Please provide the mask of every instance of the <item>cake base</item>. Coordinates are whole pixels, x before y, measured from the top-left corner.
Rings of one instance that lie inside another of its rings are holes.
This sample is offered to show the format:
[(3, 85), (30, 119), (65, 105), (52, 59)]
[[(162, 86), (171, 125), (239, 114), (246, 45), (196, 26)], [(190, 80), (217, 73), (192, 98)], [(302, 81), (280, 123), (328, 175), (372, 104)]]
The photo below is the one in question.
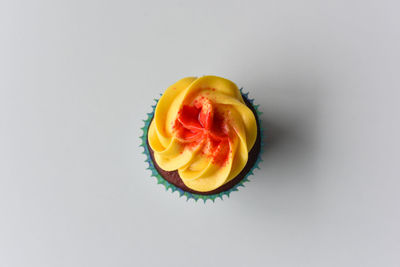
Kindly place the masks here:
[(187, 187), (183, 182), (179, 175), (178, 171), (166, 171), (160, 168), (156, 161), (154, 159), (154, 152), (149, 145), (148, 140), (147, 141), (147, 147), (150, 153), (151, 159), (157, 171), (165, 180), (186, 192), (189, 192), (193, 194), (204, 195), (210, 195), (217, 194), (221, 193), (230, 189), (240, 182), (253, 167), (256, 162), (260, 152), (261, 146), (261, 134), (258, 115), (254, 107), (244, 95), (242, 95), (243, 99), (245, 103), (252, 111), (256, 119), (257, 127), (257, 136), (256, 141), (249, 153), (247, 163), (241, 172), (233, 179), (227, 183), (216, 189), (211, 191), (205, 192), (201, 192), (193, 190)]

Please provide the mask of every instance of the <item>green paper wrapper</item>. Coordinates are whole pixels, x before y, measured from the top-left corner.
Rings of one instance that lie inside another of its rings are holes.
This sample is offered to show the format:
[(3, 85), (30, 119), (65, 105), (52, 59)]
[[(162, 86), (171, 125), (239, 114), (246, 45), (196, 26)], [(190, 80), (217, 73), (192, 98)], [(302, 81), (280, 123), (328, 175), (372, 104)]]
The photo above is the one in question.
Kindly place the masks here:
[(168, 192), (168, 190), (171, 189), (172, 193), (176, 191), (179, 193), (180, 197), (186, 197), (186, 200), (193, 199), (196, 201), (200, 199), (204, 201), (204, 204), (207, 200), (211, 200), (213, 202), (219, 197), (222, 201), (224, 196), (229, 197), (232, 192), (239, 190), (239, 187), (245, 187), (244, 183), (249, 182), (249, 176), (253, 175), (254, 169), (260, 169), (259, 165), (262, 160), (262, 156), (264, 148), (264, 132), (260, 118), (262, 113), (259, 109), (259, 105), (254, 105), (254, 99), (250, 99), (248, 96), (248, 93), (244, 93), (242, 87), (240, 90), (242, 97), (248, 100), (254, 108), (256, 112), (256, 119), (258, 122), (260, 130), (261, 145), (259, 154), (256, 161), (251, 169), (240, 182), (235, 185), (231, 188), (227, 190), (217, 194), (207, 195), (203, 195), (187, 192), (179, 188), (165, 180), (158, 172), (155, 167), (151, 158), (149, 150), (147, 146), (148, 128), (153, 117), (158, 100), (159, 99), (154, 99), (155, 103), (152, 107), (152, 112), (147, 113), (147, 117), (144, 121), (144, 125), (141, 129), (143, 134), (140, 136), (141, 142), (140, 146), (145, 150), (142, 152), (146, 157), (145, 161), (148, 165), (147, 169), (151, 171), (151, 176), (155, 177), (158, 184), (162, 184)]

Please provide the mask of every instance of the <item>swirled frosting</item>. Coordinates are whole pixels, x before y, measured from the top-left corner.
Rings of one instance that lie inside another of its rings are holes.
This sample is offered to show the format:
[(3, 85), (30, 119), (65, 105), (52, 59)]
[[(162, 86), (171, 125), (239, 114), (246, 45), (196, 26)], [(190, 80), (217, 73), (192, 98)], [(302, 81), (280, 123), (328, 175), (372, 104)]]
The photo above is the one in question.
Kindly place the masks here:
[(236, 177), (246, 165), (249, 152), (255, 143), (257, 135), (257, 126), (254, 114), (246, 105), (237, 86), (229, 80), (215, 76), (204, 76), (199, 78), (190, 77), (182, 79), (168, 88), (160, 99), (156, 107), (154, 117), (150, 125), (148, 133), (148, 141), (151, 148), (154, 152), (154, 159), (161, 168), (167, 171), (173, 171), (177, 170), (184, 184), (191, 189), (201, 192), (211, 191), (221, 186)]

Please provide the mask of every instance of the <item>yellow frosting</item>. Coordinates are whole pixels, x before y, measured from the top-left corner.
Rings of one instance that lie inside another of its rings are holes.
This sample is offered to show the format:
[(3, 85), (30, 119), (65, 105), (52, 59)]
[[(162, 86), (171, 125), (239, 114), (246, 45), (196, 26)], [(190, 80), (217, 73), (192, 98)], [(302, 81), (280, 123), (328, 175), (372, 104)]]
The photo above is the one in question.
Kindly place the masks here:
[[(246, 165), (249, 152), (255, 143), (257, 135), (257, 126), (254, 114), (246, 105), (237, 86), (229, 80), (215, 76), (204, 76), (199, 78), (191, 77), (182, 79), (168, 88), (158, 102), (153, 120), (150, 125), (148, 133), (148, 142), (154, 153), (155, 160), (160, 167), (167, 171), (178, 171), (182, 180), (187, 187), (200, 192), (207, 192), (216, 189), (236, 177)], [(197, 121), (193, 129), (184, 117), (191, 116), (188, 111), (196, 111), (200, 112), (198, 116), (200, 123)], [(213, 129), (206, 125), (214, 123)], [(215, 135), (217, 139), (213, 139)]]

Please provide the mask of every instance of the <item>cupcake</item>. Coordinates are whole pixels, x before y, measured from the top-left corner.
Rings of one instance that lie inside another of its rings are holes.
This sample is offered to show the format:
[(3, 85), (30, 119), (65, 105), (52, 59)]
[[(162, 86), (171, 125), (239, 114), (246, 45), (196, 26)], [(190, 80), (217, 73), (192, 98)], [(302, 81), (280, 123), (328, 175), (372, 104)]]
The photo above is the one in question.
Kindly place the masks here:
[(260, 126), (258, 106), (231, 81), (217, 76), (204, 76), (199, 78), (189, 77), (180, 80), (165, 90), (161, 97), (153, 107), (153, 112), (149, 113), (143, 129), (142, 144), (152, 175), (156, 177), (158, 182), (166, 187), (178, 192), (189, 199), (215, 200), (238, 190), (258, 166), (262, 144), (262, 131)]

